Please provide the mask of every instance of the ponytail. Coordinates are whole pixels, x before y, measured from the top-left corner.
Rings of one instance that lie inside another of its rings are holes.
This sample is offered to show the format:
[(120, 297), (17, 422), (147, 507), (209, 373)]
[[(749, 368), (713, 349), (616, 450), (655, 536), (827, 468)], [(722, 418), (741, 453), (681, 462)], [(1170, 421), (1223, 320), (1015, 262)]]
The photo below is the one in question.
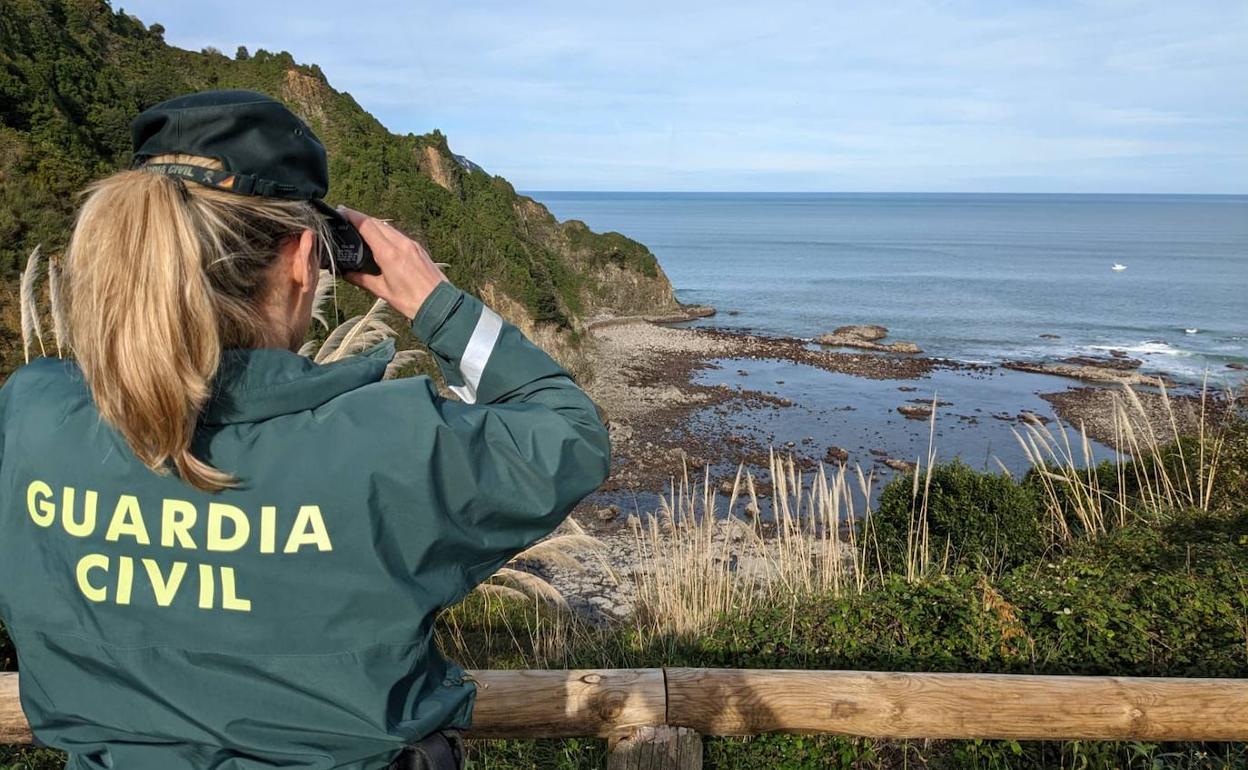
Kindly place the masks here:
[[(263, 346), (268, 333), (263, 310), (269, 268), (283, 238), (310, 228), (323, 235), (321, 219), (307, 202), (247, 197), (203, 187), (141, 169), (121, 172), (91, 185), (78, 217), (65, 258), (70, 342), (102, 417), (119, 431), (139, 460), (159, 473), (172, 467), (185, 482), (210, 493), (238, 484), (234, 477), (193, 455), (192, 444), (202, 411), (209, 400), (224, 348)], [(202, 158), (163, 156), (152, 161), (220, 165)]]

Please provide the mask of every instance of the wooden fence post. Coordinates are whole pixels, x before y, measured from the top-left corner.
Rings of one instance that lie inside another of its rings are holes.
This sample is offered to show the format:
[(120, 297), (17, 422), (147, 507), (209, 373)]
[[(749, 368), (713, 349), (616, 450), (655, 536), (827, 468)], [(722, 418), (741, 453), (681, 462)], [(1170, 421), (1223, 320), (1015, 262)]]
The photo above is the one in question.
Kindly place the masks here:
[(701, 770), (703, 748), (701, 735), (688, 728), (659, 725), (636, 728), (627, 736), (611, 742), (607, 770)]

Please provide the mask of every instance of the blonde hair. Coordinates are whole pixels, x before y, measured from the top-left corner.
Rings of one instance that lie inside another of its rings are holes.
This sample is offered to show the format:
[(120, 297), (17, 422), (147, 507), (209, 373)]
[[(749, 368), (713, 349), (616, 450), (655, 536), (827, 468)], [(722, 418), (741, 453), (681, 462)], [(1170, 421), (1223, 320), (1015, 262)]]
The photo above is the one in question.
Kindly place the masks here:
[[(235, 478), (193, 455), (192, 442), (225, 349), (262, 347), (270, 331), (262, 308), (268, 289), (268, 271), (284, 239), (311, 228), (317, 235), (318, 250), (328, 248), (324, 220), (308, 202), (238, 195), (138, 168), (114, 174), (89, 186), (66, 252), (64, 269), (70, 343), (103, 418), (120, 432), (136, 456), (151, 469), (165, 474), (171, 465), (185, 482), (211, 493), (237, 484)], [(215, 160), (181, 155), (164, 155), (150, 161), (191, 163), (221, 169)]]

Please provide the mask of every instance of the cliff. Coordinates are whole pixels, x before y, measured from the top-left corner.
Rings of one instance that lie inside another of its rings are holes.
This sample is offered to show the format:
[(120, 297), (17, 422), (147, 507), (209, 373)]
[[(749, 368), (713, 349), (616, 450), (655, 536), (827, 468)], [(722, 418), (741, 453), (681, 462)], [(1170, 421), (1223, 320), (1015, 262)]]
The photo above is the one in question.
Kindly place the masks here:
[[(424, 135), (391, 133), (346, 93), (335, 90), (316, 65), (301, 65), (287, 52), (225, 55), (213, 49), (193, 53), (166, 45), (160, 24), (147, 25), (99, 0), (5, 0), (0, 20), (0, 380), (22, 360), (17, 320), (17, 274), (36, 243), (55, 256), (66, 242), (78, 193), (89, 181), (123, 167), (129, 158), (128, 122), (144, 108), (181, 93), (210, 88), (246, 88), (274, 95), (305, 119), (326, 145), (331, 159), (331, 200), (389, 219), (427, 245), (436, 259), (450, 264), (448, 276), (459, 285), (481, 294), (563, 359), (575, 358), (588, 321), (613, 315), (668, 314), (679, 311), (669, 283), (653, 254), (644, 246), (617, 233), (595, 234), (578, 221), (559, 223), (542, 204), (516, 193), (511, 184), (452, 152), (445, 136), (436, 130)], [(363, 300), (349, 295), (342, 312), (349, 313)]]

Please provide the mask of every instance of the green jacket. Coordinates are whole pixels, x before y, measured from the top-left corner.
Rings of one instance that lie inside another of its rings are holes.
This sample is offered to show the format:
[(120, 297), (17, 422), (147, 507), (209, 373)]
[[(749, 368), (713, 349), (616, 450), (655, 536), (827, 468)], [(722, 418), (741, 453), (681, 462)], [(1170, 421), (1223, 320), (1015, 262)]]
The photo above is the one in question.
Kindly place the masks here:
[(69, 751), (71, 770), (250, 770), (260, 768), (383, 768), (404, 745), (443, 727), (468, 727), (476, 689), (460, 667), (442, 657), (431, 640), (435, 617), (523, 548), (550, 532), (609, 472), (609, 438), (592, 402), (553, 360), (474, 297), (443, 283), (423, 306), (412, 324), (463, 401), (444, 400), (427, 377), (381, 381), (394, 346), (387, 342), (363, 355), (325, 366), (281, 349), (228, 351), (197, 441), (198, 455), (242, 480), (240, 488), (209, 495), (140, 464), (117, 432), (101, 421), (79, 369), (67, 360), (38, 360), (15, 373), (0, 391), (0, 614), (18, 650), (23, 708), (39, 741)]

